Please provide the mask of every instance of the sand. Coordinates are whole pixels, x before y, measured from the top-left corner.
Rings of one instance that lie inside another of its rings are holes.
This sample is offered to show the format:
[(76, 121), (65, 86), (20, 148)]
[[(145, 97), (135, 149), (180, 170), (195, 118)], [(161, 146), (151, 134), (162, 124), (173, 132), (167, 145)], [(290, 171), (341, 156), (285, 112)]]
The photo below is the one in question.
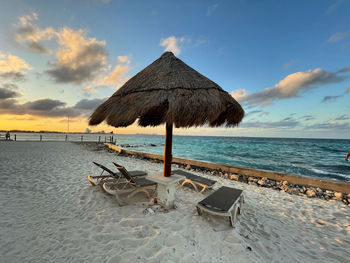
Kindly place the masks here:
[[(77, 144), (60, 142), (0, 142), (0, 203), (1, 207), (0, 228), (0, 262), (7, 262), (348, 262), (350, 255), (350, 208), (338, 201), (327, 201), (302, 197), (195, 172), (197, 174), (217, 181), (214, 189), (203, 193), (197, 193), (187, 187), (177, 187), (176, 198), (176, 209), (166, 211), (155, 206), (150, 207), (142, 194), (138, 196), (127, 206), (119, 207), (114, 197), (106, 194), (98, 187), (92, 186), (87, 179), (88, 174), (98, 174), (99, 169), (90, 162), (96, 161), (113, 168), (111, 161), (119, 162), (128, 169), (145, 170), (152, 174), (162, 171), (162, 164), (121, 156), (103, 151), (92, 151), (92, 147)], [(243, 212), (234, 228), (230, 227), (228, 219), (206, 215), (198, 216), (195, 207), (196, 203), (223, 185), (243, 189), (245, 197)]]

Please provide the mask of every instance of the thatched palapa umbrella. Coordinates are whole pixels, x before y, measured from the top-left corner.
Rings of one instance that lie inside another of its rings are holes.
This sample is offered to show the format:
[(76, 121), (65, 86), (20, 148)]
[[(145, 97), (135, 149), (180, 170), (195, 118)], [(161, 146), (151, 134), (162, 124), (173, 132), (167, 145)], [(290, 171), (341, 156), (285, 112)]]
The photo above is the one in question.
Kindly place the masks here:
[(170, 52), (165, 52), (162, 56), (130, 79), (106, 101), (97, 108), (90, 118), (89, 125), (97, 125), (105, 120), (110, 125), (117, 127), (125, 127), (133, 124), (138, 118), (138, 125), (145, 127), (148, 126), (156, 126), (166, 123), (166, 133), (164, 163), (164, 176), (171, 176), (171, 162), (172, 134), (173, 124), (176, 128), (183, 127), (201, 126), (207, 124), (212, 127), (216, 127), (225, 124), (228, 126), (237, 126), (244, 116), (244, 111), (238, 102), (230, 95), (214, 82), (197, 72), (175, 56)]

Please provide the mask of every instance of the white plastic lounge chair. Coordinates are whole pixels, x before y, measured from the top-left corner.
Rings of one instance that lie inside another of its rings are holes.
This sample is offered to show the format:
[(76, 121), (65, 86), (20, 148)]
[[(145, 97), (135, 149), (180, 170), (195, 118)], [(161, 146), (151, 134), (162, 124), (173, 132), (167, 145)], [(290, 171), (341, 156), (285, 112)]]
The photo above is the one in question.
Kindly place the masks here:
[(182, 170), (173, 170), (172, 173), (182, 175), (186, 177), (187, 178), (183, 180), (178, 183), (182, 185), (180, 186), (184, 186), (186, 184), (191, 184), (196, 191), (198, 192), (198, 187), (196, 186), (200, 186), (202, 188), (200, 192), (202, 192), (213, 187), (213, 186), (216, 182), (216, 181), (199, 176), (193, 174)]
[(203, 211), (207, 212), (214, 215), (223, 216), (228, 216), (230, 221), (232, 228), (237, 220), (238, 214), (241, 214), (241, 211), (244, 200), (243, 195), (243, 190), (223, 186), (197, 204), (197, 211), (199, 215), (202, 215)]
[[(141, 192), (145, 193), (149, 200), (153, 196), (156, 190), (156, 183), (145, 178), (132, 177), (129, 173), (124, 167), (113, 162), (113, 163), (117, 168), (120, 172), (122, 176), (124, 176), (126, 180), (123, 182), (114, 183), (108, 182), (103, 183), (102, 188), (108, 193), (115, 196), (119, 205), (123, 205), (124, 203), (121, 198), (121, 194), (127, 194), (126, 200), (137, 193)], [(153, 190), (151, 196), (149, 190)]]
[[(106, 181), (118, 183), (123, 177), (120, 172), (114, 172), (112, 171), (108, 168), (96, 162), (92, 162), (97, 166), (100, 167), (102, 170), (101, 174), (97, 176), (93, 176), (89, 175), (88, 179), (91, 184), (95, 186), (100, 185), (102, 186)], [(137, 170), (135, 171), (129, 171), (130, 176), (135, 177), (146, 176), (148, 172), (142, 171)], [(103, 175), (105, 171), (107, 174)]]

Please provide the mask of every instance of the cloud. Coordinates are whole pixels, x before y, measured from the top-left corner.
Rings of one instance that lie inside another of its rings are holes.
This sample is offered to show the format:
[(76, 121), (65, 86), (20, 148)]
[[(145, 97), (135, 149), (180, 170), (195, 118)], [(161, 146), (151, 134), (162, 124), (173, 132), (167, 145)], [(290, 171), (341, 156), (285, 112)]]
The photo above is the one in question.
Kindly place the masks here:
[(333, 4), (328, 7), (326, 12), (328, 16), (329, 15), (332, 14), (343, 2), (343, 0), (337, 0), (337, 1), (333, 3)]
[(289, 75), (279, 82), (270, 88), (266, 88), (259, 92), (251, 94), (248, 94), (246, 90), (234, 91), (230, 94), (235, 94), (237, 93), (243, 95), (237, 99), (241, 102), (244, 102), (250, 105), (257, 105), (266, 106), (270, 104), (274, 101), (280, 99), (286, 99), (290, 98), (299, 97), (301, 93), (312, 89), (318, 86), (315, 85), (324, 85), (330, 83), (341, 82), (344, 78), (335, 74), (337, 73), (327, 72), (320, 68), (317, 68), (313, 70), (308, 70), (304, 72), (297, 72)]
[(33, 21), (38, 20), (38, 16), (37, 13), (34, 12), (32, 13), (31, 14), (19, 17), (18, 20), (19, 20), (21, 25), (26, 26), (30, 25)]
[(30, 110), (49, 111), (50, 111), (55, 108), (66, 105), (67, 104), (58, 100), (48, 99), (40, 99), (33, 102), (29, 102), (23, 105)]
[[(113, 71), (108, 73), (108, 76), (105, 76), (107, 73), (106, 69), (113, 67), (107, 63), (107, 58), (108, 54), (105, 41), (100, 41), (95, 38), (88, 37), (86, 30), (80, 29), (75, 30), (67, 27), (62, 28), (57, 30), (51, 27), (41, 28), (37, 25), (38, 16), (35, 12), (18, 18), (18, 23), (14, 26), (16, 27), (15, 40), (24, 45), (34, 52), (41, 54), (50, 54), (55, 51), (55, 59), (48, 62), (49, 68), (43, 72), (47, 74), (57, 83), (91, 84), (101, 85), (101, 78), (103, 81), (103, 85), (116, 85), (126, 80), (126, 74), (130, 69), (130, 56), (121, 56), (117, 57), (118, 65), (116, 65)], [(42, 42), (51, 40), (58, 45), (56, 50), (50, 50), (45, 47)]]
[(216, 4), (210, 5), (207, 9), (206, 17), (207, 16), (211, 16), (220, 4), (218, 3), (214, 3)]
[(334, 43), (338, 42), (347, 37), (350, 36), (350, 31), (348, 31), (346, 32), (333, 34), (328, 40), (328, 42)]
[(53, 28), (49, 27), (41, 29), (34, 23), (39, 19), (37, 13), (31, 13), (33, 14), (26, 15), (18, 18), (19, 22), (15, 25), (16, 29), (14, 39), (19, 43), (25, 45), (29, 49), (37, 53), (42, 54), (49, 54), (51, 51), (38, 42), (40, 41), (46, 41), (50, 40), (58, 34)]
[(185, 37), (176, 38), (175, 36), (170, 36), (170, 37), (163, 39), (161, 39), (160, 44), (161, 46), (165, 47), (165, 50), (163, 51), (170, 51), (174, 53), (174, 55), (178, 56), (180, 54), (182, 46), (181, 48), (181, 46), (186, 39)]
[(67, 28), (63, 28), (58, 34), (60, 48), (56, 54), (56, 61), (50, 64), (52, 69), (45, 71), (58, 83), (73, 83), (80, 84), (94, 79), (98, 74), (102, 72), (104, 67), (106, 66), (107, 54), (105, 47), (105, 41), (99, 41), (94, 38), (86, 38), (86, 31), (82, 30), (74, 30)]
[(112, 72), (102, 80), (101, 85), (111, 85), (120, 84), (126, 80), (126, 75), (128, 71), (129, 73), (130, 67), (129, 65), (116, 65)]
[(257, 113), (261, 113), (263, 111), (261, 110), (252, 110), (254, 111), (246, 112), (245, 114), (245, 118), (249, 116)]
[(20, 58), (16, 56), (9, 54), (1, 53), (0, 51), (0, 77), (3, 78), (11, 78), (15, 80), (23, 80), (26, 73), (24, 70), (30, 70), (32, 69), (28, 64), (27, 62)]
[(328, 130), (345, 129), (350, 129), (349, 123), (347, 122), (323, 122), (325, 123), (320, 123), (312, 125), (306, 127), (307, 129), (311, 129)]
[(349, 93), (350, 89), (350, 86), (349, 86), (346, 88), (345, 89), (344, 93), (340, 95), (330, 96), (325, 96), (322, 101), (323, 103), (326, 102), (332, 102), (338, 99), (339, 98), (344, 96)]
[(107, 99), (102, 99), (82, 100), (78, 102), (73, 106), (66, 106), (66, 103), (59, 100), (51, 99), (50, 98), (40, 99), (23, 103), (19, 103), (16, 99), (11, 98), (7, 98), (0, 101), (0, 114), (25, 115), (37, 116), (48, 117), (64, 117), (69, 116), (73, 118), (76, 117), (82, 117), (87, 118), (91, 113), (93, 109)]
[(104, 85), (115, 85), (119, 84), (120, 85), (124, 83), (128, 78), (127, 79), (127, 74), (130, 70), (131, 68), (129, 64), (131, 59), (127, 56), (118, 56), (117, 61), (124, 64), (117, 64), (111, 72), (105, 77), (102, 80), (99, 84), (103, 86)]
[(128, 56), (118, 56), (117, 58), (118, 62), (122, 63), (126, 63), (129, 64), (130, 62), (130, 57)]
[(201, 38), (199, 39), (194, 43), (193, 47), (198, 47), (202, 45), (207, 43), (209, 41), (203, 38)]
[(95, 92), (96, 91), (95, 87), (89, 86), (85, 86), (87, 87), (83, 87), (83, 90), (90, 92)]
[(303, 120), (305, 121), (308, 121), (316, 119), (314, 116), (310, 115), (305, 115), (299, 118)]
[(21, 94), (5, 86), (6, 87), (2, 86), (4, 87), (0, 87), (0, 100), (3, 100), (17, 97), (21, 96)]
[(59, 30), (49, 27), (41, 29), (35, 24), (39, 16), (35, 13), (28, 15), (19, 17), (19, 22), (15, 25), (16, 29), (15, 40), (24, 45), (34, 52), (41, 54), (49, 54), (51, 51), (44, 47), (41, 42), (43, 41), (54, 40), (58, 43), (58, 50), (56, 53), (56, 60), (49, 62), (50, 69), (45, 71), (58, 83), (73, 83), (80, 84), (94, 79), (99, 73), (103, 72), (107, 59), (107, 52), (105, 48), (105, 41), (98, 41), (97, 39), (87, 37), (87, 31), (81, 29), (75, 30), (65, 27)]
[(297, 60), (295, 59), (293, 59), (288, 62), (284, 64), (283, 65), (283, 69), (285, 69), (285, 70), (296, 64)]
[(332, 102), (343, 96), (344, 95), (338, 95), (334, 96), (325, 96), (322, 101), (322, 103), (328, 102)]
[(349, 72), (350, 70), (350, 66), (346, 66), (348, 67), (345, 67), (339, 70), (338, 73), (342, 73)]
[(243, 121), (240, 125), (240, 127), (251, 128), (275, 128), (273, 129), (293, 128), (297, 127), (300, 123), (300, 122), (291, 118), (285, 118), (285, 119), (278, 121), (274, 121), (262, 122), (258, 121), (254, 122), (245, 122)]
[(29, 102), (24, 103), (20, 103), (14, 99), (8, 99), (4, 100), (0, 100), (0, 114), (6, 114), (23, 115), (25, 114), (37, 116), (53, 117), (57, 117), (66, 116), (69, 114), (71, 114), (75, 116), (79, 116), (80, 114), (78, 111), (74, 112), (74, 110), (68, 107), (61, 107), (66, 104), (60, 101), (49, 99), (41, 99)]
[(15, 84), (11, 83), (4, 83), (3, 85), (2, 83), (2, 88), (4, 88), (12, 90), (17, 90), (18, 88), (19, 87)]
[(50, 51), (40, 44), (36, 42), (28, 42), (27, 44), (29, 48), (37, 53), (44, 54), (49, 54), (50, 52)]
[(241, 88), (236, 90), (235, 90), (230, 93), (233, 98), (239, 101), (241, 100), (239, 99), (245, 98), (248, 94), (249, 93), (245, 90)]
[(27, 116), (19, 117), (9, 116), (11, 117), (6, 119), (9, 120), (14, 121), (24, 121), (35, 120), (38, 118), (31, 116)]
[(343, 121), (344, 120), (349, 120), (350, 118), (350, 117), (345, 115), (340, 115), (342, 116), (339, 116), (333, 120)]
[(102, 98), (104, 99), (94, 99), (90, 100), (84, 99), (79, 101), (79, 102), (73, 107), (77, 109), (92, 110), (96, 109), (97, 107), (105, 101), (108, 99), (106, 98)]
[(17, 82), (22, 81), (26, 80), (25, 79), (25, 77), (24, 73), (20, 72), (7, 72), (3, 73), (0, 73), (0, 78), (5, 79), (9, 79)]
[[(69, 121), (69, 123), (80, 122), (82, 121), (82, 119), (78, 117), (73, 117), (75, 118), (70, 118)], [(65, 118), (64, 119), (58, 120), (57, 119), (58, 123), (66, 123), (67, 125), (67, 119)], [(68, 117), (68, 116), (61, 116), (64, 117)], [(69, 116), (69, 118), (70, 117), (72, 116)]]
[(96, 93), (97, 91), (96, 87), (90, 86), (86, 86), (82, 88), (84, 91), (84, 95), (88, 97), (91, 96), (92, 93)]

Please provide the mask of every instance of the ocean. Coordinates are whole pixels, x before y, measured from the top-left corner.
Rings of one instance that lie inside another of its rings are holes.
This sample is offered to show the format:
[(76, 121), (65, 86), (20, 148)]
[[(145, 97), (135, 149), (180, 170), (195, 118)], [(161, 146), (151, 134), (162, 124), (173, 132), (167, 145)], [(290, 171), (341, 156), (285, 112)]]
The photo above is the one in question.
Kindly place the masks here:
[[(219, 163), (242, 167), (271, 171), (331, 180), (350, 181), (350, 162), (343, 160), (350, 149), (350, 140), (340, 139), (316, 139), (282, 138), (230, 137), (188, 136), (173, 136), (173, 156), (182, 158)], [(136, 151), (140, 151), (164, 155), (164, 136), (158, 135), (122, 135), (114, 134), (113, 137), (117, 145)], [(39, 141), (42, 134), (43, 143), (46, 141), (65, 141), (67, 135), (54, 133), (16, 133), (16, 139), (20, 141)], [(67, 141), (109, 141), (111, 134), (68, 134)], [(14, 134), (11, 134), (11, 138), (14, 138)]]

